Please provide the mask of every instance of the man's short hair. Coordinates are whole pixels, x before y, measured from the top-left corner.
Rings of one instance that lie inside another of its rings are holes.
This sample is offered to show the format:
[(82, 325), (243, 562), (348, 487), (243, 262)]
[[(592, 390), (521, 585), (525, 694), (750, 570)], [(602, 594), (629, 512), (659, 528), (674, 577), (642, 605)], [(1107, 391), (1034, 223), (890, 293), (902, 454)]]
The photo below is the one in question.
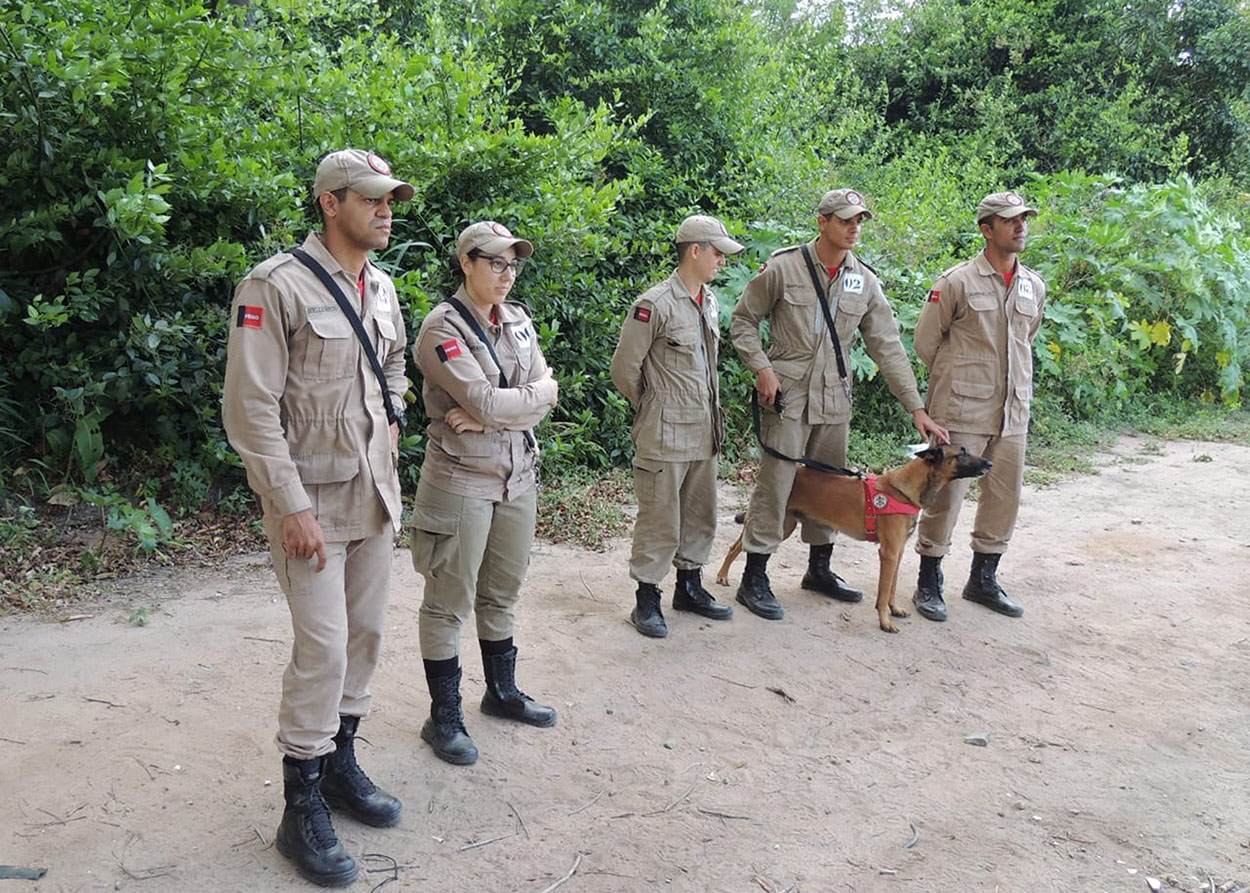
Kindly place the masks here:
[[(328, 191), (341, 203), (345, 201), (350, 187), (344, 187)], [(325, 218), (324, 210), (320, 201), (320, 194), (314, 198), (314, 203), (319, 220), (324, 226)]]
[(706, 247), (710, 243), (697, 241), (676, 242), (677, 254), (679, 263), (684, 260), (686, 256), (694, 245), (702, 245)]

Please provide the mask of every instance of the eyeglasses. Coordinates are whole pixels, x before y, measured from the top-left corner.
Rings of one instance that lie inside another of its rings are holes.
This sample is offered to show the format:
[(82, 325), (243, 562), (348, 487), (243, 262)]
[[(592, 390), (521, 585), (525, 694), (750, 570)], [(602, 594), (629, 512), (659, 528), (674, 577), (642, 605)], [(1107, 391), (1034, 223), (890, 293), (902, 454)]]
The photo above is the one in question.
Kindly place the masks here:
[(482, 254), (475, 254), (473, 259), (487, 261), (492, 272), (497, 274), (501, 274), (510, 269), (514, 276), (518, 275), (524, 267), (527, 259), (523, 258), (518, 258), (510, 262), (499, 256)]

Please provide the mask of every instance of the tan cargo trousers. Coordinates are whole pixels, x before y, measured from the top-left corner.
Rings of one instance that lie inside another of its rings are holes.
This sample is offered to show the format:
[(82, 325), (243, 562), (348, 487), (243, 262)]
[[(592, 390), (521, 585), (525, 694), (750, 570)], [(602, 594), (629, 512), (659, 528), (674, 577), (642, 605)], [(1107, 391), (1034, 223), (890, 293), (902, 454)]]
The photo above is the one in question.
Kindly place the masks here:
[(638, 505), (629, 569), (630, 578), (636, 581), (658, 585), (666, 576), (671, 566), (683, 571), (701, 568), (708, 560), (715, 535), (717, 496), (716, 490), (717, 458), (685, 462), (665, 462), (653, 460), (635, 459), (633, 465), (634, 484)]
[[(1023, 478), (1026, 435), (1002, 436), (963, 433), (950, 430), (951, 446), (966, 448), (969, 453), (981, 456), (994, 462), (992, 470), (980, 479), (980, 493), (971, 538), (973, 552), (1000, 554), (1005, 552), (1014, 530), (1018, 514)], [(962, 479), (951, 482), (939, 492), (932, 506), (921, 514), (917, 534), (916, 552), (923, 556), (943, 557), (949, 551), (952, 533), (971, 480)]]
[(424, 597), (419, 614), (419, 638), (423, 660), (444, 660), (458, 656), (461, 628), (475, 612), (478, 638), (496, 642), (514, 635), (515, 609), (528, 566), (536, 521), (537, 487), (531, 487), (510, 501), (495, 501), (451, 494), (421, 480), (415, 497), (411, 536), (412, 565), (425, 579)]
[(367, 529), (376, 533), (359, 540), (325, 543), (327, 562), (321, 573), (316, 572), (317, 559), (288, 559), (282, 544), (281, 519), (266, 519), (265, 526), (275, 573), (290, 610), (293, 633), (292, 655), (283, 676), (276, 742), (282, 754), (304, 761), (334, 751), (332, 737), (339, 731), (340, 715), (365, 716), (371, 705), (369, 683), (378, 662), (389, 589), (394, 536), (382, 502), (377, 500), (376, 512)]
[[(743, 547), (746, 552), (770, 554), (776, 551), (783, 540), (785, 509), (797, 470), (797, 464), (762, 454), (755, 488), (750, 499), (743, 537)], [(850, 423), (823, 425), (807, 425), (802, 420), (780, 417), (775, 413), (765, 411), (761, 423), (761, 438), (766, 445), (790, 457), (814, 459), (838, 467), (845, 466)], [(814, 545), (832, 544), (837, 534), (831, 528), (812, 522), (802, 522), (801, 538), (803, 542)]]

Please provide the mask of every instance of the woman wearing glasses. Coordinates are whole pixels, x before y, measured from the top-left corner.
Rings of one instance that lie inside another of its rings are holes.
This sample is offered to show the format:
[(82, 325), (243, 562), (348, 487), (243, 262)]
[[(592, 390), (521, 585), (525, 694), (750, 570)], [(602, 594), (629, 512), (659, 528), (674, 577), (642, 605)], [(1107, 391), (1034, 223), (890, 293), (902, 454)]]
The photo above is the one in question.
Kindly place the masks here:
[(556, 724), (556, 710), (536, 703), (515, 685), (517, 650), (513, 643), (515, 605), (528, 564), (536, 517), (536, 443), (531, 430), (557, 403), (558, 386), (540, 350), (533, 323), (524, 305), (506, 300), (533, 246), (498, 223), (487, 221), (468, 226), (458, 238), (451, 269), (464, 280), (454, 295), (436, 306), (422, 322), (413, 352), (423, 376), (423, 401), (429, 420), (427, 445), (411, 523), (411, 551), (414, 567), (426, 580), (420, 615), (420, 646), (433, 708), (420, 733), (441, 760), (460, 765), (474, 763), (479, 753), (465, 728), (461, 706), (459, 649), (460, 629), (474, 611), (487, 684), (480, 708), (486, 714), (542, 727)]

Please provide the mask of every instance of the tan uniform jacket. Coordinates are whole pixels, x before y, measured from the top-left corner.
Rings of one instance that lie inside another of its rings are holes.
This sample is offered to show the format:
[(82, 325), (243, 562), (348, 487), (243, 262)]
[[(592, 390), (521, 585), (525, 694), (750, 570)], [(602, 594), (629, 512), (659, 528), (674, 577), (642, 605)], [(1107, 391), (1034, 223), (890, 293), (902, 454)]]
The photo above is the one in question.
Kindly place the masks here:
[[(292, 256), (284, 253), (271, 257), (252, 270), (236, 289), (232, 307), (222, 410), (223, 424), (230, 442), (243, 461), (251, 488), (257, 493), (267, 519), (274, 520), (312, 508), (328, 541), (350, 541), (371, 534), (365, 528), (376, 513), (375, 499), (381, 499), (393, 525), (398, 526), (401, 511), (400, 487), (380, 385), (347, 318), (315, 274)], [(393, 283), (386, 274), (366, 262), (363, 306), (358, 305), (366, 333), (372, 339), (396, 409), (402, 410), (408, 382), (405, 376), (406, 331)], [(324, 266), (350, 300), (359, 300), (358, 282), (344, 270), (323, 245), (317, 233), (310, 234), (301, 247)]]
[(914, 344), (917, 355), (931, 368), (927, 411), (940, 424), (954, 431), (1001, 436), (1027, 434), (1032, 394), (1033, 344), (1043, 318), (1046, 284), (1038, 274), (1019, 262), (1009, 290), (983, 253), (943, 273), (935, 283), (915, 329)]
[(712, 291), (704, 286), (702, 308), (675, 272), (667, 280), (644, 293), (628, 311), (611, 364), (612, 381), (636, 409), (632, 432), (635, 448), (635, 458), (679, 462), (707, 459), (718, 453), (724, 436), (718, 384), (719, 306)]
[[(841, 382), (832, 343), (809, 272), (798, 245), (776, 251), (758, 274), (749, 282), (732, 314), (731, 338), (743, 362), (754, 373), (771, 366), (781, 380), (784, 418), (803, 419), (808, 425), (846, 423), (851, 415), (851, 402)], [(901, 342), (897, 323), (876, 275), (848, 251), (829, 299), (841, 346), (849, 385), (854, 385), (850, 354), (858, 334), (880, 369), (892, 393), (909, 413), (923, 406), (909, 360)], [(807, 244), (823, 289), (829, 286), (828, 271), (816, 256), (815, 240)], [(771, 344), (765, 352), (758, 325), (767, 317), (770, 321)]]
[[(434, 307), (422, 322), (413, 352), (423, 376), (423, 401), (429, 419), (427, 451), (421, 474), (432, 485), (454, 494), (496, 501), (511, 499), (535, 484), (535, 454), (526, 441), (524, 433), (539, 423), (556, 403), (556, 383), (545, 377), (548, 371), (529, 312), (519, 303), (505, 302), (497, 308), (498, 325), (478, 317), (479, 326), (491, 340), (510, 387), (499, 387), (499, 371), (485, 345), (475, 336), (466, 320), (446, 301)], [(442, 420), (448, 411), (461, 407), (486, 427), (487, 431), (457, 433)], [(472, 312), (476, 312), (462, 286), (454, 295)]]

